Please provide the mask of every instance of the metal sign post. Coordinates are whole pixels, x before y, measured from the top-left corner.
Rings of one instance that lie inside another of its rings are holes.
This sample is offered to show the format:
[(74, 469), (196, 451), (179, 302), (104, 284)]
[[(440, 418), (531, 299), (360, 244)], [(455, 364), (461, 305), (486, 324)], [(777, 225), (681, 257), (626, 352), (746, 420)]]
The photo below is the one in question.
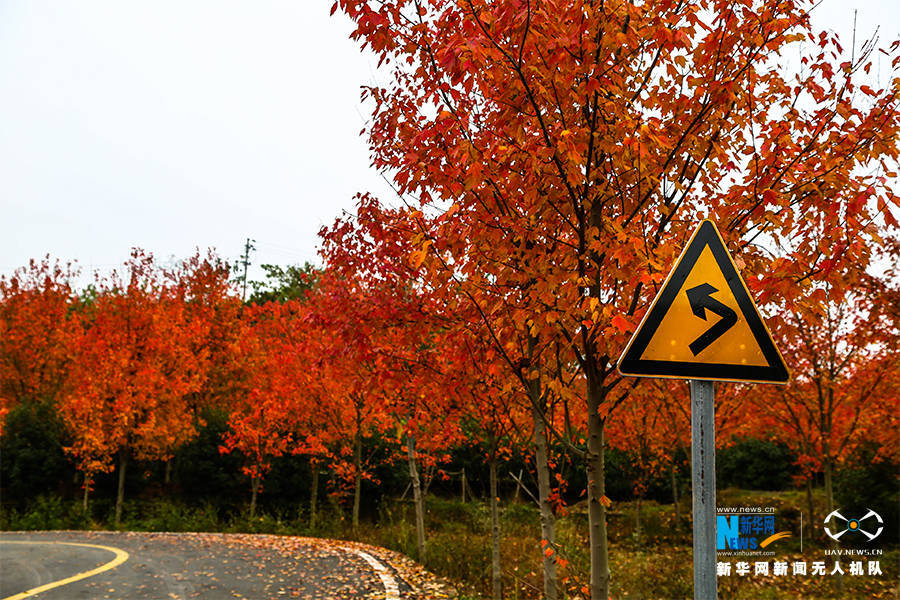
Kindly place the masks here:
[(717, 596), (716, 563), (716, 510), (714, 384), (712, 381), (690, 380), (692, 434), (691, 438), (692, 454), (692, 480), (694, 599), (699, 600), (714, 600)]

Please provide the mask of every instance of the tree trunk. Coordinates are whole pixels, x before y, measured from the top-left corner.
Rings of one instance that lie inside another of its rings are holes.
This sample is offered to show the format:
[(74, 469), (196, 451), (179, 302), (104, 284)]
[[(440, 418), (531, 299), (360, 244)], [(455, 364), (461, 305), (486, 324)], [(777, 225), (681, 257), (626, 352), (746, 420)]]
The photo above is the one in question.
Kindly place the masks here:
[(173, 459), (169, 458), (165, 463), (164, 480), (164, 485), (168, 487), (171, 483), (171, 480), (173, 468)]
[(465, 504), (466, 498), (466, 476), (465, 469), (464, 466), (461, 470), (461, 502)]
[(557, 578), (555, 532), (555, 516), (549, 500), (551, 491), (550, 486), (550, 472), (544, 422), (537, 406), (533, 406), (534, 439), (535, 447), (535, 459), (538, 483), (538, 490), (542, 543), (543, 578), (544, 586), (544, 600), (557, 600)]
[(490, 485), (491, 536), (492, 540), (492, 600), (502, 600), (500, 546), (499, 498), (498, 498), (497, 465), (496, 450), (491, 453), (489, 464)]
[(83, 483), (84, 487), (83, 500), (83, 510), (86, 514), (88, 510), (88, 501), (90, 485), (90, 479), (87, 474), (85, 474)]
[(426, 557), (424, 518), (424, 501), (415, 459), (415, 439), (413, 435), (407, 435), (407, 451), (409, 468), (409, 472), (412, 484), (415, 508), (416, 535), (417, 543), (417, 553), (419, 562), (424, 564)]
[[(361, 490), (362, 444), (361, 433), (357, 427), (357, 432), (355, 437), (354, 450), (354, 465), (355, 469), (354, 480), (354, 498), (352, 512), (352, 527), (354, 534), (358, 532), (361, 497)], [(359, 422), (356, 424), (359, 426)]]
[(251, 520), (255, 515), (259, 485), (259, 478), (257, 474), (254, 474), (251, 479), (251, 484), (252, 488), (251, 495), (251, 501), (249, 514)]
[[(830, 515), (834, 508), (833, 485), (833, 462), (826, 453), (826, 457), (823, 462), (824, 472), (824, 482), (826, 501), (826, 515)], [(842, 595), (844, 588), (843, 575), (838, 574), (838, 592)], [(839, 550), (839, 541), (831, 539), (831, 548), (837, 553)]]
[(319, 470), (317, 461), (313, 460), (311, 463), (312, 479), (310, 497), (310, 521), (309, 525), (311, 530), (314, 530), (316, 526), (316, 514), (318, 490)]
[(601, 397), (598, 383), (589, 375), (587, 395), (588, 423), (587, 468), (588, 506), (590, 549), (590, 599), (595, 600), (607, 600), (609, 596), (609, 586), (610, 576), (608, 558), (608, 547), (605, 496), (605, 421), (598, 413)]
[(809, 524), (810, 538), (811, 540), (815, 538), (815, 526), (816, 522), (815, 511), (813, 502), (812, 487), (812, 480), (811, 476), (806, 478), (806, 491), (809, 514)]
[(676, 472), (676, 466), (673, 460), (671, 471), (671, 479), (673, 495), (674, 513), (674, 524), (676, 529), (680, 528), (679, 496)]
[(115, 509), (115, 518), (114, 522), (117, 527), (120, 524), (122, 511), (124, 500), (124, 488), (128, 454), (126, 449), (121, 449), (119, 455), (119, 474), (117, 490), (117, 497)]
[(831, 460), (826, 458), (823, 462), (825, 495), (826, 503), (826, 514), (830, 514), (834, 509), (833, 486), (833, 465)]
[[(833, 461), (827, 457), (823, 460), (824, 482), (826, 506), (826, 518), (834, 509), (833, 482)], [(835, 540), (831, 540), (832, 549), (836, 551), (839, 549), (839, 542)], [(840, 588), (842, 579), (839, 583), (839, 590)], [(813, 522), (810, 526), (814, 526)]]
[(642, 506), (642, 500), (640, 496), (637, 498), (636, 517), (636, 524), (635, 528), (636, 544), (639, 548), (641, 546), (642, 530), (641, 514)]
[(520, 469), (519, 475), (516, 481), (516, 487), (513, 502), (518, 504), (520, 497), (520, 493), (522, 477), (523, 477), (524, 469)]

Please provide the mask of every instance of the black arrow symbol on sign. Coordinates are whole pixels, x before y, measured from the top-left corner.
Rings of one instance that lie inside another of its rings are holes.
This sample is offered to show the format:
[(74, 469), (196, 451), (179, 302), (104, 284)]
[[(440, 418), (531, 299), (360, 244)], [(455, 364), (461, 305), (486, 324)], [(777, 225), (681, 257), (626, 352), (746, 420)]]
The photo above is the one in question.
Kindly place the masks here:
[(708, 283), (704, 283), (686, 291), (692, 311), (695, 315), (705, 320), (707, 309), (721, 317), (722, 318), (689, 345), (691, 351), (695, 357), (729, 330), (733, 326), (738, 322), (737, 314), (730, 308), (719, 301), (711, 297), (711, 294), (716, 293), (717, 289)]

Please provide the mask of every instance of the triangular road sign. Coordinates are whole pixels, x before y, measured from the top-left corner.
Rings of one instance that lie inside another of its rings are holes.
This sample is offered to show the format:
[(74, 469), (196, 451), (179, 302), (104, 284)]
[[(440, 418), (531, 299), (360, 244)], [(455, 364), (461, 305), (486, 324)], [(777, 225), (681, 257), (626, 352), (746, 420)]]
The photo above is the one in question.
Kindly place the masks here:
[(619, 360), (618, 369), (623, 375), (696, 379), (785, 383), (789, 380), (789, 372), (764, 323), (714, 224), (709, 220), (704, 220), (694, 233)]

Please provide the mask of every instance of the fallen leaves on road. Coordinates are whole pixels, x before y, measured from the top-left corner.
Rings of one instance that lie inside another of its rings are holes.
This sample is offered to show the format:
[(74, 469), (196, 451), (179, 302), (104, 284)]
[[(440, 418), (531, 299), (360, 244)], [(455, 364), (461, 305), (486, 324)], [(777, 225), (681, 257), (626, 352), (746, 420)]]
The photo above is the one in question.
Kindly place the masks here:
[[(248, 582), (254, 580), (263, 586), (267, 598), (322, 598), (366, 600), (384, 599), (386, 594), (384, 585), (373, 569), (356, 552), (361, 551), (367, 553), (383, 564), (392, 578), (396, 580), (401, 598), (415, 600), (456, 598), (456, 593), (453, 587), (426, 570), (416, 562), (396, 552), (360, 543), (325, 539), (264, 534), (203, 533), (92, 532), (76, 532), (91, 537), (121, 536), (143, 547), (171, 544), (173, 555), (180, 555), (188, 544), (193, 552), (209, 558), (221, 553), (220, 565), (227, 565), (234, 578)], [(191, 578), (198, 593), (209, 592), (218, 587), (214, 572), (195, 569), (186, 561), (182, 566), (188, 571), (168, 573), (168, 577), (175, 583)], [(234, 589), (231, 597), (245, 597)], [(206, 586), (199, 586), (197, 582), (206, 582)]]

